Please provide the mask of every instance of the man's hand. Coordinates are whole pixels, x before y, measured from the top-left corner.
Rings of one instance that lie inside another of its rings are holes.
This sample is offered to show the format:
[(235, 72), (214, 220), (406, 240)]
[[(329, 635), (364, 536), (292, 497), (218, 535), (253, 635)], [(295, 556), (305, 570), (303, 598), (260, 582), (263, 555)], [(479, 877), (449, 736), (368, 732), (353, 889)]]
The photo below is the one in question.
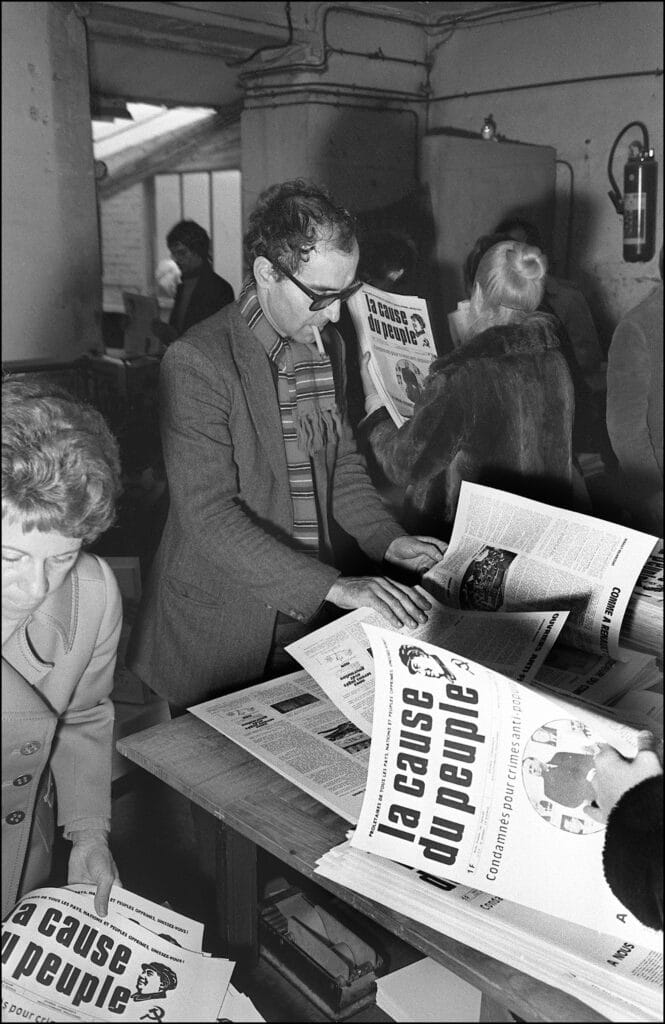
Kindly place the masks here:
[(385, 560), (393, 564), (412, 571), (424, 572), (440, 561), (448, 547), (446, 543), (433, 537), (404, 535), (392, 541), (384, 556)]
[(69, 860), (68, 871), (68, 884), (83, 883), (90, 883), (97, 886), (94, 901), (95, 911), (101, 917), (107, 916), (110, 891), (113, 884), (121, 885), (119, 875), (108, 845), (107, 833), (99, 828), (71, 832), (72, 849)]
[(413, 629), (427, 621), (427, 612), (432, 606), (424, 595), (410, 587), (383, 577), (340, 577), (331, 587), (326, 599), (341, 608), (350, 609), (369, 607), (379, 612), (393, 628), (399, 628), (403, 625)]
[(652, 749), (641, 749), (633, 760), (626, 759), (612, 746), (601, 743), (599, 752), (594, 759), (595, 771), (591, 773), (589, 780), (596, 794), (595, 801), (597, 807), (587, 805), (583, 808), (588, 817), (602, 823), (606, 823), (611, 811), (623, 794), (647, 778), (661, 774), (662, 768), (658, 756)]
[(384, 407), (384, 401), (379, 395), (369, 370), (371, 356), (369, 352), (360, 352), (359, 365), (361, 379), (365, 396), (365, 411), (368, 416), (379, 408)]

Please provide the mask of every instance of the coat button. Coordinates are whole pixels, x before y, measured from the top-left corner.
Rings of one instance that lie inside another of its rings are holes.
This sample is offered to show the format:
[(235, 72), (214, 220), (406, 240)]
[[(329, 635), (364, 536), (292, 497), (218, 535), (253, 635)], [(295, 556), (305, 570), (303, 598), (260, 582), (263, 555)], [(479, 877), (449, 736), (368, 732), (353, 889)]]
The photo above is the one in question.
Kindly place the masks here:
[(11, 824), (17, 824), (23, 821), (25, 817), (25, 813), (21, 811), (14, 811), (9, 814), (5, 819), (6, 823)]
[(40, 750), (42, 744), (38, 740), (33, 740), (27, 742), (21, 746), (20, 753), (25, 756), (31, 755), (35, 753)]
[(28, 774), (24, 774), (19, 776), (13, 780), (13, 785), (20, 787), (25, 785), (29, 783), (32, 779), (32, 775)]

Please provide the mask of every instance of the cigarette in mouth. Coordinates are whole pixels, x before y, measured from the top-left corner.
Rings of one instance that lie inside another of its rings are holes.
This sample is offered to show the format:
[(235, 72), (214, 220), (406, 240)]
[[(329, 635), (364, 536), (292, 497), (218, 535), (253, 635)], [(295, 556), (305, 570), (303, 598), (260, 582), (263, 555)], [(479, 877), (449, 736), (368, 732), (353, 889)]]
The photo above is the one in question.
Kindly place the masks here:
[(323, 345), (319, 329), (315, 325), (311, 325), (311, 328), (319, 355), (323, 358), (326, 354)]

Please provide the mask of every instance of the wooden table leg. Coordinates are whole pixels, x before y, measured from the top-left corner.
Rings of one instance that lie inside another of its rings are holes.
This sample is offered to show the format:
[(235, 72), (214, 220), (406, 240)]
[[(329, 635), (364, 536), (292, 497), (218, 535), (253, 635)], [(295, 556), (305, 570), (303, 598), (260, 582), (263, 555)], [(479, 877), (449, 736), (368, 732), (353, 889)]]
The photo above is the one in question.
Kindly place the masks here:
[(258, 899), (257, 848), (255, 844), (196, 805), (193, 805), (193, 814), (200, 854), (205, 872), (214, 884), (218, 935), (222, 945), (223, 954), (243, 966), (251, 969), (258, 961), (259, 951), (258, 928)]
[(258, 915), (257, 849), (255, 844), (220, 822), (217, 833), (217, 905), (221, 936), (229, 948), (228, 957), (247, 967), (254, 967), (259, 958)]

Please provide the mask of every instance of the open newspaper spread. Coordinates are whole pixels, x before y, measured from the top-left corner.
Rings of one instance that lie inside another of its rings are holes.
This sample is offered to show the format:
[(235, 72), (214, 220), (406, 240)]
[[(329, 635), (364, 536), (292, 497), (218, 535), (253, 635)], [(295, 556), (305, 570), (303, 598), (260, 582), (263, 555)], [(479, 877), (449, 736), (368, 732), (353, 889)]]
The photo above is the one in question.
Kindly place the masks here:
[[(432, 597), (427, 622), (414, 629), (401, 628), (401, 633), (414, 639), (422, 639), (446, 647), (458, 656), (477, 660), (519, 681), (528, 681), (534, 677), (554, 643), (567, 617), (567, 612), (486, 613), (462, 611), (445, 607)], [(373, 657), (363, 625), (387, 626), (386, 620), (377, 612), (366, 607), (351, 612), (291, 644), (286, 649), (310, 673), (332, 701), (359, 728), (371, 736), (375, 685)]]
[(345, 717), (307, 672), (301, 671), (234, 693), (222, 696), (189, 708), (190, 712), (213, 727), (304, 791), (351, 823), (357, 822), (367, 778), (370, 738)]
[(581, 702), (573, 703), (509, 679), (471, 661), (462, 664), (451, 652), (420, 641), (416, 652), (399, 633), (367, 625), (378, 679), (367, 787), (359, 821), (351, 841), (355, 847), (588, 928), (590, 923), (600, 932), (653, 950), (661, 947), (661, 934), (642, 925), (613, 895), (603, 876), (602, 861), (604, 827), (584, 813), (584, 806), (596, 797), (588, 779), (599, 743), (608, 743), (629, 759), (637, 755), (637, 730), (598, 713)]
[(99, 918), (94, 910), (94, 887), (80, 886), (35, 889), (21, 899), (2, 924), (2, 1020), (69, 1021), (216, 1021), (222, 1013), (234, 964), (229, 960), (200, 953), (202, 926), (117, 887), (112, 890), (107, 918)]
[[(301, 671), (196, 705), (188, 710), (351, 823), (357, 822), (366, 783), (374, 696), (373, 662), (363, 622), (386, 622), (369, 609), (359, 609), (311, 635), (288, 649), (311, 671)], [(518, 674), (536, 651), (538, 666), (559, 631), (567, 613), (529, 613), (501, 616), (482, 629), (498, 664), (512, 666)], [(412, 637), (427, 629), (458, 643), (465, 657), (478, 645), (477, 628), (465, 621), (466, 615), (434, 604), (429, 624), (407, 634)]]
[(619, 636), (623, 618), (641, 569), (659, 543), (659, 539), (618, 525), (465, 481), (461, 487), (452, 536), (444, 558), (423, 576), (423, 585), (445, 604), (465, 609), (513, 611), (540, 608), (568, 608), (570, 613), (560, 638), (570, 646), (598, 652), (623, 661), (633, 654), (619, 646)]
[(437, 354), (425, 299), (414, 296), (405, 296), (386, 292), (368, 285), (364, 286), (347, 301), (356, 331), (361, 354), (370, 353), (369, 370), (372, 381), (396, 425), (400, 426), (412, 416), (414, 403), (421, 391), (432, 361)]

